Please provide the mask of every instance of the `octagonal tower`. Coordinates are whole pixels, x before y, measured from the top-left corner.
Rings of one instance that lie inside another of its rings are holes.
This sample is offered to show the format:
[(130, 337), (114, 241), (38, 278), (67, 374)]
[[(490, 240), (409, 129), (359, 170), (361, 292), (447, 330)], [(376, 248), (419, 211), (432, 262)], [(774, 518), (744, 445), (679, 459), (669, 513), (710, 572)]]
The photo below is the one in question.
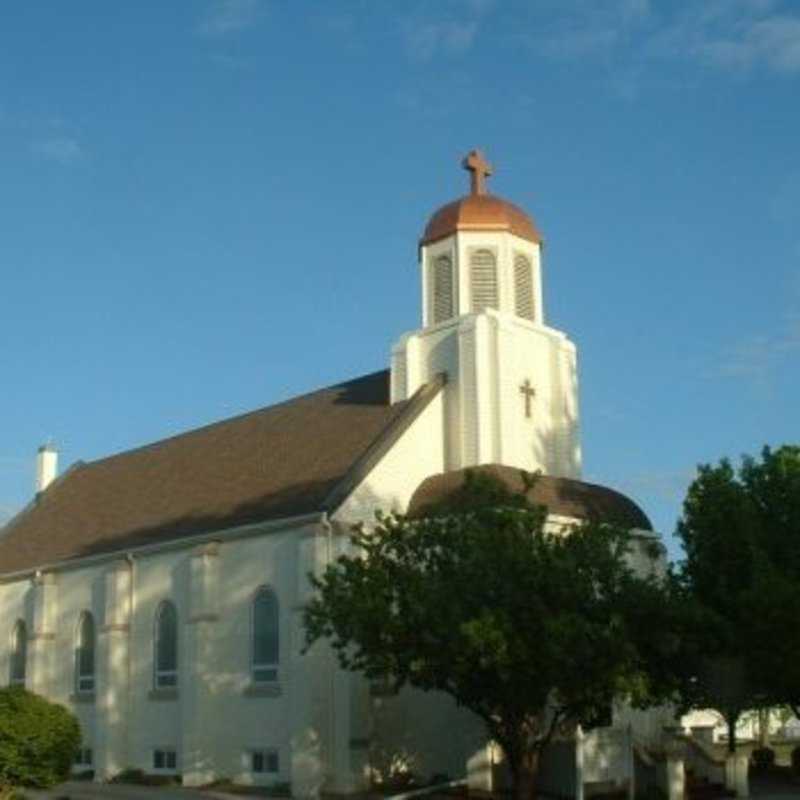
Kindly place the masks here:
[(517, 206), (486, 191), (486, 180), (493, 171), (479, 151), (473, 151), (462, 161), (471, 178), (471, 193), (441, 207), (430, 216), (418, 245), (422, 290), (422, 329), (403, 335), (392, 350), (392, 402), (406, 399), (435, 374), (446, 373), (444, 436), (448, 470), (482, 464), (502, 464), (561, 477), (579, 478), (581, 461), (578, 428), (578, 401), (576, 347), (563, 333), (545, 325), (541, 265), (542, 238), (532, 218)]

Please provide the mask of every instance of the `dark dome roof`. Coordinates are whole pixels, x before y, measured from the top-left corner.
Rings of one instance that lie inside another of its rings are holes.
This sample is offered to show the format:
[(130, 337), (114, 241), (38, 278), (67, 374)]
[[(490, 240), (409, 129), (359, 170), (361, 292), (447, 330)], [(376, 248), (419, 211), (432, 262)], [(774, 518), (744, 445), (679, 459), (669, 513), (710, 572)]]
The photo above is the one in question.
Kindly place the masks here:
[(517, 206), (499, 197), (488, 194), (470, 194), (439, 208), (430, 218), (420, 241), (420, 245), (428, 244), (449, 236), (459, 230), (498, 231), (506, 231), (538, 244), (542, 243), (542, 238), (530, 216)]
[[(643, 530), (652, 530), (652, 524), (640, 507), (628, 497), (610, 488), (571, 479), (540, 475), (528, 493), (528, 498), (534, 503), (546, 506), (549, 513), (567, 517), (612, 523)], [(513, 492), (524, 492), (524, 484), (520, 469), (494, 464), (451, 471), (429, 477), (423, 481), (413, 494), (407, 512), (409, 516), (418, 516), (427, 508), (443, 501), (462, 488), (467, 471), (486, 473), (498, 479)]]

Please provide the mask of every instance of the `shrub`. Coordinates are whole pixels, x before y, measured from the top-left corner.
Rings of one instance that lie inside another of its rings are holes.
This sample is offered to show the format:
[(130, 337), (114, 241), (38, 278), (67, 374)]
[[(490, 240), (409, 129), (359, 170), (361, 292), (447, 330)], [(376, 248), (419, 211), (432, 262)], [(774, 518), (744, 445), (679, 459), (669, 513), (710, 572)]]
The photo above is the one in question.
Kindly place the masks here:
[(81, 740), (79, 724), (74, 715), (62, 706), (51, 702), (20, 687), (0, 688), (0, 786), (24, 786), (36, 788), (48, 788), (68, 778), (74, 757)]
[(146, 785), (147, 777), (143, 770), (129, 767), (123, 770), (110, 778), (109, 783), (116, 784)]
[(156, 787), (181, 785), (182, 781), (182, 776), (178, 774), (174, 775), (171, 774), (167, 775), (148, 773), (138, 768), (128, 767), (110, 778), (108, 782), (112, 784), (125, 784)]
[(794, 772), (800, 774), (800, 746), (796, 746), (791, 753), (791, 765)]
[(768, 747), (761, 747), (753, 750), (751, 757), (751, 762), (754, 769), (761, 770), (767, 770), (774, 766), (775, 762), (775, 751)]

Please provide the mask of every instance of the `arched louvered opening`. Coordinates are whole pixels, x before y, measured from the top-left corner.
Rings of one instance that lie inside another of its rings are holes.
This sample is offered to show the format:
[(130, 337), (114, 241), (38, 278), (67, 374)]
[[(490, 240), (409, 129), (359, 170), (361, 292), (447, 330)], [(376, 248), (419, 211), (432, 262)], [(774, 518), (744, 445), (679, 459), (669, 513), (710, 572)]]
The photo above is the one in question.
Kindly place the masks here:
[(27, 629), (24, 621), (18, 620), (13, 628), (11, 640), (10, 665), (10, 670), (9, 681), (11, 685), (24, 686), (26, 681), (27, 651)]
[(472, 252), (470, 259), (471, 305), (472, 312), (480, 312), (487, 308), (498, 308), (498, 290), (496, 257), (493, 252), (487, 249), (479, 249)]
[(155, 688), (172, 688), (178, 686), (178, 621), (176, 609), (170, 601), (163, 601), (156, 612), (154, 646), (154, 682)]
[(252, 604), (252, 635), (251, 658), (252, 679), (254, 683), (266, 683), (278, 681), (280, 627), (279, 618), (279, 604), (275, 594), (269, 587), (262, 587), (257, 591)]
[(95, 626), (92, 614), (84, 611), (80, 618), (76, 634), (75, 659), (75, 676), (76, 692), (81, 693), (93, 692), (95, 688)]
[(452, 258), (448, 255), (439, 255), (433, 263), (433, 324), (449, 320), (453, 315), (454, 305), (453, 288), (454, 284)]
[(515, 311), (517, 315), (529, 320), (535, 320), (532, 267), (532, 263), (528, 257), (518, 253), (514, 258)]

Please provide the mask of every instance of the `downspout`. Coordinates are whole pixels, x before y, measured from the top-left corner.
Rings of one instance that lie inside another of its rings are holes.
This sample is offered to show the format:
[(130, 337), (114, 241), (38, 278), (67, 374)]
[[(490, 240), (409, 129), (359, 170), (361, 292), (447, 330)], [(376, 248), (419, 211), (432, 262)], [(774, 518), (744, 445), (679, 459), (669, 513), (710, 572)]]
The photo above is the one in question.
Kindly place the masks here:
[[(328, 706), (328, 740), (329, 780), (333, 778), (335, 771), (335, 734), (336, 724), (335, 702), (336, 698), (335, 691), (335, 672), (336, 658), (331, 647), (329, 653), (329, 688), (328, 695), (329, 699)], [(327, 511), (323, 511), (320, 523), (325, 532), (325, 569), (333, 563), (333, 527)]]
[[(128, 719), (133, 720), (134, 709), (132, 685), (132, 661), (134, 648), (133, 643), (133, 632), (136, 602), (136, 593), (135, 588), (136, 580), (136, 564), (134, 555), (128, 551), (124, 557), (130, 568), (128, 620), (128, 640), (126, 664), (126, 685), (127, 691), (126, 704), (128, 711)], [(133, 726), (126, 726), (125, 751), (126, 760), (130, 762), (130, 731)]]

